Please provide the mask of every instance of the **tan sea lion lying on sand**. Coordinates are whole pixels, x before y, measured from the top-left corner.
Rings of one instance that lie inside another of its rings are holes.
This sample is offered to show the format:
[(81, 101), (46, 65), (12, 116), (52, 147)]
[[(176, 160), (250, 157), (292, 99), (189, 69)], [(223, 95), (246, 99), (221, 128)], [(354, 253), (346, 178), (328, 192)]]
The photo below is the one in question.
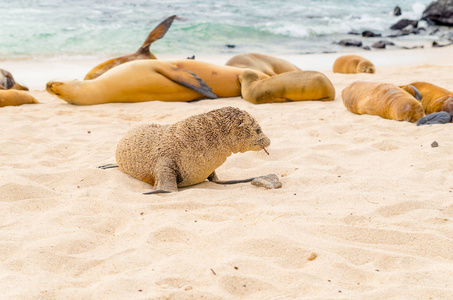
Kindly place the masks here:
[(322, 73), (314, 71), (295, 71), (284, 73), (267, 78), (261, 79), (256, 71), (248, 69), (243, 71), (239, 76), (241, 84), (241, 92), (244, 99), (255, 104), (281, 102), (299, 101), (308, 100), (318, 100), (327, 101), (334, 100), (335, 96), (335, 90), (333, 85), (329, 79)]
[(333, 72), (336, 73), (375, 73), (375, 67), (372, 62), (360, 56), (356, 55), (347, 55), (339, 57), (335, 60), (333, 67)]
[[(168, 101), (190, 101), (205, 98), (230, 97), (240, 96), (241, 92), (238, 76), (244, 69), (211, 64), (189, 59), (187, 60), (168, 61), (154, 60), (139, 60), (126, 63), (112, 69), (94, 80), (82, 81), (75, 80), (60, 82), (47, 82), (47, 91), (72, 104), (86, 105), (116, 102), (138, 102), (155, 100)], [(268, 78), (266, 74), (257, 71), (261, 78)]]
[(10, 89), (23, 90), (27, 91), (29, 90), (28, 88), (17, 83), (14, 79), (11, 73), (6, 70), (2, 69), (0, 69), (0, 90), (2, 90), (6, 89), (6, 90)]
[(437, 112), (444, 111), (448, 113), (453, 114), (453, 92), (447, 90), (436, 85), (425, 82), (414, 82), (409, 85), (401, 86), (400, 87), (415, 97), (416, 97), (416, 91), (411, 87), (413, 87), (420, 93), (421, 97), (421, 103), (427, 115), (433, 113)]
[(24, 104), (34, 104), (39, 103), (34, 97), (27, 92), (25, 91), (16, 90), (12, 89), (7, 90), (3, 89), (4, 90), (0, 90), (0, 107), (9, 106), (16, 106)]
[[(251, 181), (253, 178), (223, 182), (218, 180), (215, 170), (223, 164), (232, 153), (263, 150), (270, 145), (270, 140), (262, 131), (257, 121), (245, 111), (231, 107), (225, 107), (205, 113), (193, 116), (170, 125), (149, 124), (137, 126), (128, 131), (118, 144), (116, 151), (116, 160), (120, 169), (133, 177), (156, 186), (155, 190), (146, 194), (178, 191), (178, 187), (184, 187), (200, 183), (207, 179), (219, 183), (235, 183)], [(114, 167), (116, 165), (108, 165), (99, 167), (104, 169)]]
[(388, 119), (403, 121), (415, 122), (425, 115), (421, 104), (411, 95), (399, 87), (392, 84), (360, 81), (356, 81), (345, 88), (342, 92), (342, 97), (345, 107), (350, 111), (357, 114), (367, 114), (376, 115)]
[(248, 68), (260, 71), (270, 76), (273, 76), (282, 73), (300, 70), (298, 67), (287, 61), (283, 59), (262, 54), (254, 53), (248, 53), (244, 54), (240, 54), (233, 57), (227, 61), (226, 65), (229, 66), (244, 68)]
[(176, 16), (174, 15), (161, 22), (158, 26), (152, 30), (141, 47), (135, 53), (123, 56), (117, 58), (111, 59), (100, 64), (95, 67), (85, 76), (84, 80), (90, 80), (96, 78), (110, 69), (121, 64), (131, 61), (135, 60), (148, 59), (156, 59), (156, 57), (151, 53), (149, 49), (151, 44), (155, 41), (163, 37), (171, 25)]

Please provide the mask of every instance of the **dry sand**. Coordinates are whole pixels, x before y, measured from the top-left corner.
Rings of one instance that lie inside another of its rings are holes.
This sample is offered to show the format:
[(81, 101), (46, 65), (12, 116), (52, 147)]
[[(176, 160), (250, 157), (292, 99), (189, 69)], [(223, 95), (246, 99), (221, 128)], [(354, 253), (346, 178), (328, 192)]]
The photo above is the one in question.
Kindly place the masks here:
[[(406, 84), (415, 81), (427, 81), (453, 91), (453, 47), (438, 49), (360, 52), (376, 64), (377, 74), (332, 74), (331, 67), (338, 54), (307, 55), (284, 57), (303, 69), (322, 71), (332, 80), (337, 92), (336, 101), (253, 105), (238, 97), (187, 103), (155, 102), (73, 106), (43, 91), (45, 82), (60, 77), (80, 79), (96, 62), (84, 60), (42, 60), (2, 61), (1, 67), (12, 72), (18, 81), (32, 87), (32, 92), (43, 104), (0, 108), (1, 135), (0, 152), (0, 298), (13, 299), (290, 299), (450, 299), (453, 294), (453, 124), (418, 127), (414, 124), (383, 119), (377, 116), (355, 115), (347, 111), (341, 101), (341, 90), (356, 79)], [(182, 189), (177, 193), (157, 195), (142, 195), (152, 187), (117, 170), (99, 170), (96, 166), (114, 162), (116, 143), (130, 127), (142, 122), (173, 123), (189, 116), (229, 105), (247, 110), (257, 119), (272, 142), (269, 157), (262, 151), (232, 155), (216, 172), (224, 180), (276, 173), (284, 186), (276, 190), (268, 190), (247, 184), (224, 186), (208, 182)], [(210, 62), (224, 63), (229, 57), (196, 57)], [(438, 147), (430, 146), (436, 140)]]

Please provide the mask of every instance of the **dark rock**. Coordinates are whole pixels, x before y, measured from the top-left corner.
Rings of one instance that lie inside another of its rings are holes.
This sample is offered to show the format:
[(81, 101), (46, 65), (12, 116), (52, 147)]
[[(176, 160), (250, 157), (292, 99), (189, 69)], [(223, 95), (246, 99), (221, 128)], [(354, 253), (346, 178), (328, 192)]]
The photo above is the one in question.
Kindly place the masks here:
[(432, 47), (443, 47), (453, 45), (453, 42), (452, 42), (445, 44), (439, 44), (438, 42), (434, 41), (433, 40)]
[(195, 55), (194, 55), (190, 57), (185, 58), (187, 59), (191, 59), (194, 60), (195, 59)]
[(401, 47), (401, 49), (405, 49), (409, 50), (414, 49), (422, 49), (425, 47), (422, 45), (418, 45), (420, 46), (413, 46), (409, 47), (405, 46)]
[(233, 44), (227, 44), (226, 47), (229, 48), (234, 48), (237, 46)]
[(400, 16), (402, 12), (400, 7), (398, 6), (397, 5), (394, 9), (394, 12), (393, 12), (395, 16)]
[(267, 189), (276, 189), (281, 187), (282, 185), (278, 178), (279, 177), (275, 174), (269, 174), (269, 175), (257, 177), (256, 178), (252, 180), (251, 184), (260, 187), (264, 187)]
[(392, 46), (396, 45), (393, 42), (382, 40), (379, 41), (374, 43), (371, 47), (381, 49), (385, 49), (387, 45)]
[(349, 35), (360, 35), (360, 33), (356, 32), (348, 32)]
[(370, 50), (372, 49), (368, 46), (364, 46), (363, 48), (362, 46), (362, 49), (366, 50)]
[(416, 20), (402, 19), (395, 24), (390, 27), (390, 29), (395, 30), (401, 30), (409, 25), (411, 25), (415, 28), (417, 28), (418, 24), (418, 21)]
[(360, 47), (362, 46), (362, 42), (357, 40), (347, 39), (346, 40), (342, 40), (337, 44), (344, 46), (351, 46)]
[(437, 147), (439, 146), (438, 142), (434, 141), (431, 145), (431, 147), (434, 147), (432, 148)]
[(403, 34), (407, 35), (408, 34), (419, 34), (420, 32), (420, 31), (417, 27), (416, 29), (413, 25), (409, 25), (407, 26), (401, 30)]
[(422, 20), (428, 21), (428, 23), (432, 22), (436, 24), (436, 25), (440, 25), (453, 26), (453, 0), (439, 0), (431, 3), (425, 10), (422, 15)]
[(363, 31), (362, 34), (363, 37), (379, 37), (383, 36), (381, 34), (377, 34), (370, 31)]

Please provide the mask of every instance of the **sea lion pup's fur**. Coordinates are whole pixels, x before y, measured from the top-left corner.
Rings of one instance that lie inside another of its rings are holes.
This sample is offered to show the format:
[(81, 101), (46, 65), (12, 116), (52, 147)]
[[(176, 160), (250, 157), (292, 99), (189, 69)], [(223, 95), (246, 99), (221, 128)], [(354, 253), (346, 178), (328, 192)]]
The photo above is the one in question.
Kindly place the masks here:
[(427, 115), (437, 112), (444, 111), (452, 115), (453, 115), (453, 92), (447, 90), (436, 85), (425, 82), (415, 82), (408, 85), (402, 86), (400, 87), (405, 90), (411, 94), (415, 97), (415, 92), (411, 85), (421, 94), (421, 103)]
[(392, 84), (372, 82), (356, 81), (345, 88), (342, 92), (342, 97), (345, 107), (350, 111), (357, 114), (367, 114), (376, 115), (388, 119), (403, 121), (415, 122), (425, 115), (421, 104), (411, 95), (397, 86)]
[(225, 162), (232, 153), (263, 150), (270, 145), (270, 140), (262, 131), (257, 121), (245, 111), (231, 107), (225, 107), (205, 113), (196, 115), (170, 125), (147, 124), (138, 126), (128, 131), (118, 144), (116, 151), (116, 160), (121, 170), (135, 178), (154, 185), (157, 192), (170, 192), (177, 191), (179, 187), (183, 187), (200, 183), (208, 179), (212, 181), (218, 181), (215, 170)]
[(226, 65), (229, 66), (244, 68), (248, 68), (260, 71), (270, 76), (293, 71), (300, 70), (298, 67), (287, 61), (283, 59), (262, 54), (254, 53), (246, 53), (244, 54), (240, 54), (233, 57), (227, 61)]
[(6, 70), (2, 69), (0, 69), (0, 89), (10, 89), (23, 90), (28, 91), (29, 89), (25, 86), (23, 86), (17, 83), (14, 79), (11, 73)]
[[(212, 64), (189, 59), (187, 60), (166, 61), (158, 60), (139, 60), (126, 63), (112, 69), (96, 79), (83, 81), (73, 80), (61, 82), (55, 81), (47, 83), (47, 91), (72, 104), (87, 105), (117, 102), (138, 102), (155, 100), (168, 101), (190, 101), (205, 98), (230, 97), (240, 96), (241, 92), (238, 75), (245, 69)], [(267, 74), (257, 71), (262, 78), (268, 78)]]
[(171, 25), (173, 21), (176, 17), (176, 15), (173, 15), (162, 22), (155, 28), (150, 32), (145, 41), (142, 45), (135, 53), (123, 56), (106, 61), (98, 65), (88, 72), (84, 79), (85, 80), (89, 80), (94, 79), (101, 75), (110, 69), (121, 64), (131, 61), (135, 60), (146, 59), (157, 59), (150, 51), (150, 45), (155, 41), (163, 37)]
[(241, 84), (241, 92), (244, 99), (255, 104), (311, 100), (318, 100), (327, 101), (334, 100), (335, 96), (335, 88), (329, 79), (322, 73), (315, 71), (295, 71), (284, 73), (267, 78), (261, 80), (256, 71), (248, 69), (243, 71), (239, 76)]
[(27, 92), (18, 90), (8, 89), (10, 90), (3, 89), (1, 90), (0, 91), (0, 107), (9, 106), (16, 106), (24, 104), (34, 104), (39, 103), (34, 97)]
[(368, 60), (363, 57), (356, 55), (345, 55), (336, 59), (333, 66), (333, 72), (336, 73), (375, 73), (375, 67), (372, 62)]

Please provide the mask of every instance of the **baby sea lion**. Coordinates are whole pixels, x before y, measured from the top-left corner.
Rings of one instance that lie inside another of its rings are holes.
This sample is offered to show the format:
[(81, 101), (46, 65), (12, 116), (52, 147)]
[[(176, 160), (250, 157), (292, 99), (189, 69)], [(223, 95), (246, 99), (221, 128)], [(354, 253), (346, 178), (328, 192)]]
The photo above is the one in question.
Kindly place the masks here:
[(29, 90), (28, 88), (17, 83), (14, 79), (11, 73), (6, 70), (2, 69), (0, 69), (0, 89), (6, 89), (6, 90), (10, 89), (23, 90), (27, 91)]
[(333, 67), (333, 72), (336, 73), (375, 73), (375, 67), (372, 62), (360, 56), (356, 55), (347, 55), (339, 57), (335, 60)]
[(233, 183), (250, 181), (254, 178), (229, 182), (223, 182), (218, 180), (215, 170), (223, 164), (232, 153), (263, 150), (270, 145), (270, 140), (263, 132), (257, 121), (248, 112), (232, 107), (225, 107), (205, 113), (193, 116), (170, 125), (148, 124), (137, 126), (128, 131), (118, 144), (116, 151), (116, 160), (120, 169), (133, 177), (155, 186), (155, 190), (146, 194), (178, 191), (178, 187), (190, 186), (208, 180), (220, 183)]
[(243, 54), (240, 54), (233, 57), (227, 61), (226, 65), (229, 66), (244, 68), (248, 68), (260, 71), (270, 76), (273, 76), (282, 73), (300, 70), (298, 67), (287, 61), (283, 59), (262, 54), (254, 53), (247, 53)]
[(453, 115), (453, 92), (447, 90), (436, 85), (425, 82), (414, 82), (409, 85), (401, 86), (400, 87), (411, 94), (416, 98), (416, 93), (414, 88), (418, 91), (421, 96), (421, 103), (427, 115), (438, 112), (443, 111)]
[(34, 97), (27, 92), (25, 91), (11, 89), (7, 90), (5, 89), (1, 89), (0, 92), (0, 107), (9, 106), (16, 106), (24, 104), (32, 104), (39, 103)]
[(156, 57), (151, 53), (149, 49), (151, 44), (155, 41), (163, 37), (171, 25), (173, 21), (176, 17), (176, 15), (173, 15), (162, 22), (155, 28), (152, 30), (141, 47), (135, 53), (108, 60), (100, 64), (95, 67), (85, 76), (84, 80), (90, 80), (96, 78), (110, 69), (121, 64), (131, 61), (135, 60), (146, 59), (156, 59)]
[(356, 81), (345, 88), (342, 92), (342, 97), (345, 107), (350, 111), (357, 114), (367, 114), (376, 115), (388, 119), (403, 121), (415, 122), (425, 115), (421, 103), (408, 93), (402, 89), (392, 84), (360, 81)]
[[(117, 102), (138, 102), (155, 100), (168, 101), (190, 101), (205, 98), (231, 97), (239, 96), (241, 92), (238, 76), (244, 69), (232, 67), (216, 65), (190, 59), (188, 60), (165, 61), (157, 60), (139, 60), (126, 63), (115, 67), (96, 79), (80, 81), (74, 80), (59, 82), (53, 81), (47, 83), (47, 91), (72, 104), (87, 105)], [(268, 78), (266, 74), (257, 71), (261, 78)]]
[(295, 71), (284, 73), (260, 80), (259, 76), (254, 70), (246, 69), (239, 76), (241, 87), (242, 97), (246, 100), (255, 104), (293, 101), (314, 100), (318, 100), (327, 101), (334, 100), (335, 96), (335, 90), (333, 85), (329, 79), (322, 73), (314, 71)]

